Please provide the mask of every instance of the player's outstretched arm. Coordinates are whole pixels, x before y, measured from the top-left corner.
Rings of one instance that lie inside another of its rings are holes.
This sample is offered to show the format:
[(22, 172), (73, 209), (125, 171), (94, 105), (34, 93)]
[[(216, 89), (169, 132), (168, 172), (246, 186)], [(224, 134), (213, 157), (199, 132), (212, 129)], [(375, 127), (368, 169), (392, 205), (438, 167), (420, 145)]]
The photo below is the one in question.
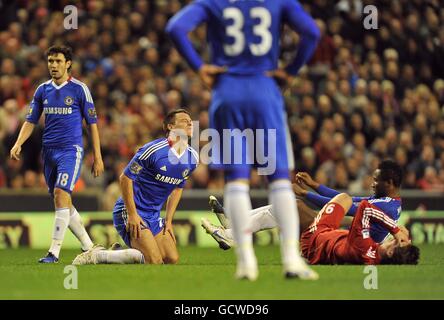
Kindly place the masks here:
[(298, 172), (296, 175), (296, 180), (302, 182), (317, 192), (321, 195), (325, 197), (332, 198), (339, 194), (340, 194), (340, 192), (336, 190), (326, 187), (326, 186), (319, 183), (312, 178), (308, 173), (304, 172)]
[(166, 207), (166, 216), (165, 221), (166, 219), (165, 226), (163, 232), (165, 235), (167, 232), (170, 234), (176, 244), (176, 241), (173, 230), (172, 225), (172, 223), (176, 210), (181, 198), (183, 190), (182, 188), (175, 188), (170, 195), (167, 200)]
[(21, 151), (21, 147), (26, 140), (30, 137), (34, 129), (35, 125), (36, 124), (30, 123), (32, 122), (25, 121), (21, 128), (19, 135), (16, 142), (12, 148), (10, 152), (10, 155), (11, 159), (20, 160), (19, 156), (20, 156)]
[(119, 179), (119, 181), (122, 193), (122, 197), (128, 214), (128, 222), (126, 227), (128, 232), (130, 233), (130, 237), (134, 239), (138, 239), (141, 235), (141, 226), (145, 225), (142, 219), (138, 214), (136, 208), (134, 200), (133, 181), (123, 173), (122, 173)]
[(101, 153), (100, 142), (98, 127), (96, 123), (90, 125), (92, 143), (93, 147), (94, 161), (91, 171), (94, 177), (97, 177), (101, 175), (104, 171), (104, 166)]
[[(296, 195), (302, 198), (307, 200), (311, 203), (321, 208), (331, 200), (335, 196), (340, 193), (338, 191), (325, 187), (314, 181), (308, 173), (303, 172), (299, 172), (296, 176), (296, 183), (293, 184), (293, 190)], [(329, 194), (333, 196), (323, 196), (307, 190), (302, 187), (302, 183), (306, 184), (306, 185), (315, 190), (322, 189), (321, 187), (332, 191)], [(357, 209), (357, 205), (353, 202), (350, 208), (345, 215), (350, 216), (354, 216)]]

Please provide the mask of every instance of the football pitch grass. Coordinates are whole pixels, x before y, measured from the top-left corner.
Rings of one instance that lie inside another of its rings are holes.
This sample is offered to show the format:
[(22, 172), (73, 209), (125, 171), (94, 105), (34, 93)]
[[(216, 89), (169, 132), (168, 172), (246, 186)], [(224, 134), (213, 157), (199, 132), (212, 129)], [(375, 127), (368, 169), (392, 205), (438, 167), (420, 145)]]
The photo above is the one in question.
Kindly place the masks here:
[(183, 247), (179, 249), (181, 256), (180, 264), (155, 266), (149, 265), (89, 265), (77, 267), (78, 289), (64, 289), (65, 278), (74, 275), (63, 270), (79, 252), (75, 250), (62, 250), (61, 261), (55, 265), (41, 265), (36, 262), (45, 252), (41, 250), (22, 249), (12, 250), (0, 250), (0, 299), (137, 299), (160, 300), (211, 300), (240, 299), (249, 300), (262, 299), (266, 300), (327, 299), (444, 299), (444, 245), (421, 245), (421, 263), (417, 266), (377, 266), (377, 289), (367, 290), (364, 286), (365, 278), (370, 275), (364, 272), (364, 266), (313, 266), (321, 278), (317, 281), (285, 280), (282, 275), (279, 250), (276, 246), (256, 247), (256, 252), (260, 266), (260, 274), (258, 280), (254, 282), (238, 281), (234, 279), (235, 263), (234, 250), (224, 251), (214, 248)]

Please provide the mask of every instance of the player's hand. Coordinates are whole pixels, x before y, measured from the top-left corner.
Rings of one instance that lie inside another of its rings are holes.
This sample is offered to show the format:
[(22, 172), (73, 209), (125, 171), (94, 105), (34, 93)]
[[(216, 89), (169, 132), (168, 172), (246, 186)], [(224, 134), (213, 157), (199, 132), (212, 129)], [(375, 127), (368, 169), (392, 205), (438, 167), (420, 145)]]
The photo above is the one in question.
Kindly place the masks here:
[(168, 232), (172, 238), (174, 242), (175, 243), (176, 243), (176, 239), (173, 231), (172, 222), (166, 222), (163, 230), (163, 235), (167, 234)]
[(131, 214), (133, 215), (128, 214), (128, 220), (126, 228), (126, 231), (130, 233), (130, 237), (133, 239), (139, 239), (141, 236), (141, 227), (144, 226), (146, 227), (146, 224), (138, 214)]
[(293, 77), (283, 69), (275, 69), (277, 70), (269, 71), (266, 74), (266, 75), (275, 79), (275, 80), (281, 88), (285, 89), (287, 87), (291, 84)]
[(407, 233), (405, 233), (402, 229), (395, 234), (394, 233), (394, 238), (397, 240), (398, 244), (402, 247), (407, 245), (411, 243), (410, 239), (409, 238)]
[(302, 187), (299, 183), (293, 183), (292, 185), (294, 193), (298, 196), (301, 197), (305, 197), (307, 195), (308, 191), (303, 188)]
[(408, 229), (404, 226), (399, 226), (399, 228), (401, 231), (402, 232), (406, 234), (408, 238), (409, 237), (410, 239), (410, 235)]
[(91, 172), (95, 178), (101, 175), (104, 171), (104, 166), (102, 158), (95, 158), (94, 161), (91, 171)]
[(21, 152), (21, 146), (16, 144), (12, 147), (12, 148), (10, 152), (10, 158), (16, 160), (20, 160), (20, 158), (19, 156)]
[(312, 179), (312, 178), (308, 173), (304, 172), (298, 172), (295, 177), (297, 182), (301, 182), (314, 189), (316, 189), (319, 187), (319, 183), (318, 183)]
[(204, 63), (198, 71), (199, 76), (204, 83), (207, 87), (212, 88), (218, 75), (226, 72), (227, 68), (215, 65), (205, 64)]

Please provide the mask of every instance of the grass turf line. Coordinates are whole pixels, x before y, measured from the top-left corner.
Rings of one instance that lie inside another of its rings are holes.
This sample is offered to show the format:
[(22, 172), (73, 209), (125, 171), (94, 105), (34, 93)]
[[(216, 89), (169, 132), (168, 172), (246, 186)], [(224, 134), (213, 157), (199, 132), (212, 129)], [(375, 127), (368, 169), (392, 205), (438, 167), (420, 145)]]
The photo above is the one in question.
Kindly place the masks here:
[(320, 275), (320, 280), (314, 281), (287, 280), (283, 279), (278, 246), (256, 247), (260, 273), (259, 278), (256, 282), (235, 281), (234, 277), (235, 265), (234, 250), (224, 251), (214, 248), (180, 247), (181, 264), (156, 266), (142, 265), (90, 265), (78, 267), (78, 289), (68, 290), (64, 288), (65, 273), (64, 269), (79, 252), (75, 250), (62, 250), (61, 263), (54, 265), (41, 265), (36, 262), (45, 252), (41, 250), (22, 249), (14, 250), (0, 250), (0, 299), (165, 299), (190, 299), (195, 300), (218, 299), (282, 299), (286, 300), (303, 299), (444, 299), (444, 245), (421, 245), (421, 260), (419, 266), (378, 266), (378, 290), (366, 290), (363, 283), (366, 276), (363, 266), (313, 266)]

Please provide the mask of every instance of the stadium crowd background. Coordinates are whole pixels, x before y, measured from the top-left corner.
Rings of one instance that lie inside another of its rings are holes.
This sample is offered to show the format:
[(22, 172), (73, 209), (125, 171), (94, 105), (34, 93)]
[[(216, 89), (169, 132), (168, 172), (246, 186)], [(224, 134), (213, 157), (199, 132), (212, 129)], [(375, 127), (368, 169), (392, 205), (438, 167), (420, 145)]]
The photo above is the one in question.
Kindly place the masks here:
[[(371, 1), (378, 9), (378, 30), (366, 30), (362, 27), (364, 0), (307, 0), (300, 1), (316, 20), (323, 36), (309, 67), (304, 67), (285, 92), (289, 123), (297, 169), (307, 171), (320, 181), (333, 187), (359, 193), (370, 191), (372, 173), (381, 158), (392, 157), (405, 169), (403, 188), (444, 191), (444, 8), (439, 0), (403, 0)], [(11, 161), (8, 156), (26, 114), (28, 105), (38, 84), (49, 79), (44, 51), (52, 44), (69, 44), (73, 49), (75, 58), (71, 75), (87, 83), (94, 99), (98, 115), (105, 174), (97, 180), (90, 175), (92, 154), (85, 138), (85, 159), (77, 189), (97, 188), (114, 198), (119, 192), (117, 177), (139, 146), (162, 135), (162, 119), (169, 110), (185, 106), (200, 123), (200, 130), (208, 127), (208, 110), (211, 94), (174, 50), (164, 31), (168, 19), (188, 1), (142, 0), (130, 1), (73, 1), (79, 13), (78, 30), (65, 30), (63, 8), (72, 1), (23, 0), (2, 6), (0, 25), (0, 188), (21, 189), (45, 189), (40, 155), (42, 127), (38, 127), (23, 148), (22, 161)], [(208, 170), (207, 165), (199, 165), (186, 188), (222, 189), (223, 176)], [(283, 40), (282, 62), (289, 61), (297, 47), (298, 36), (289, 30)], [(203, 27), (191, 35), (195, 46), (204, 55), (205, 31)], [(263, 188), (263, 177), (254, 175), (252, 188)]]

